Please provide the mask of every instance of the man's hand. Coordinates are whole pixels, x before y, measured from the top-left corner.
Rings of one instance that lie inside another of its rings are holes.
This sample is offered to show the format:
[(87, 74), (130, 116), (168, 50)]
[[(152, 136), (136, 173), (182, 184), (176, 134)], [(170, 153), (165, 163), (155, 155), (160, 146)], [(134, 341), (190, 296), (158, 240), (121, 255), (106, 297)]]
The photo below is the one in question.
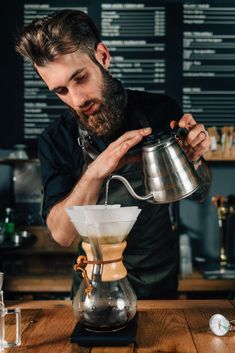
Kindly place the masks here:
[(140, 142), (144, 136), (151, 134), (151, 128), (144, 128), (146, 129), (135, 130), (127, 132), (112, 143), (91, 163), (86, 171), (79, 180), (70, 194), (64, 199), (53, 206), (47, 218), (47, 224), (54, 239), (63, 246), (70, 246), (77, 235), (77, 232), (65, 212), (65, 208), (76, 205), (89, 205), (96, 204), (97, 202), (104, 179), (108, 176), (125, 161), (126, 163), (125, 156), (128, 150)]
[(146, 128), (142, 129), (129, 131), (125, 133), (116, 140), (109, 145), (96, 159), (90, 164), (86, 174), (92, 175), (95, 179), (104, 180), (108, 176), (115, 170), (121, 167), (127, 163), (127, 157), (125, 156), (129, 149), (130, 149), (141, 141), (143, 137), (148, 136), (152, 132), (151, 128)]
[(172, 129), (177, 125), (182, 128), (185, 128), (189, 131), (186, 137), (180, 141), (182, 147), (188, 156), (189, 160), (194, 161), (198, 160), (203, 154), (207, 152), (211, 144), (211, 140), (203, 124), (197, 124), (195, 120), (191, 114), (184, 114), (178, 122), (174, 120), (170, 122), (170, 126)]

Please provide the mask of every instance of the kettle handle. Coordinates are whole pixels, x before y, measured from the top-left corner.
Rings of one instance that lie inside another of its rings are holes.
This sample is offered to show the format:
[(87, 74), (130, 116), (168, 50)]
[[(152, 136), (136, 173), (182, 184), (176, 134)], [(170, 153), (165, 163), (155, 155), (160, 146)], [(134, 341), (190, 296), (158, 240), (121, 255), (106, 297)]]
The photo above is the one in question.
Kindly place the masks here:
[(175, 137), (176, 138), (180, 138), (178, 137), (185, 138), (187, 136), (188, 132), (189, 131), (185, 128), (182, 128), (177, 125), (177, 126), (173, 128), (171, 132)]
[[(188, 132), (189, 131), (185, 128), (182, 128), (177, 125), (170, 131), (170, 134), (176, 138), (176, 139), (180, 138), (184, 138), (187, 136)], [(147, 145), (153, 143), (155, 143), (158, 136), (155, 134), (150, 134), (152, 135), (145, 136), (142, 141), (142, 145)], [(161, 130), (158, 134), (159, 136), (159, 137), (165, 133), (162, 131)]]

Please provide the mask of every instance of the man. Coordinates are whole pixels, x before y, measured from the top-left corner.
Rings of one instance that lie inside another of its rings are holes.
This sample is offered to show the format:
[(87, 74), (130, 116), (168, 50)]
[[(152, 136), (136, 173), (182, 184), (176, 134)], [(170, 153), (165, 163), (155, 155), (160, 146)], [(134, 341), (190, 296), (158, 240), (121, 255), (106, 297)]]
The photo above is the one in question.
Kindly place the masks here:
[[(201, 157), (210, 146), (210, 140), (203, 124), (198, 124), (190, 114), (183, 115), (174, 100), (164, 95), (125, 90), (121, 82), (111, 76), (109, 72), (110, 56), (108, 49), (100, 40), (99, 34), (92, 20), (83, 11), (65, 10), (48, 17), (35, 20), (24, 29), (17, 43), (17, 51), (32, 63), (36, 71), (51, 91), (55, 93), (69, 108), (61, 117), (50, 125), (42, 134), (39, 140), (39, 156), (41, 161), (44, 193), (43, 216), (55, 240), (63, 246), (69, 246), (78, 234), (64, 211), (67, 206), (104, 203), (104, 186), (106, 178), (115, 171), (127, 177), (137, 193), (144, 194), (141, 177), (141, 164), (131, 162), (136, 159), (133, 150), (145, 136), (162, 131), (169, 132), (177, 123), (188, 130), (187, 136), (181, 143), (189, 158), (193, 163), (201, 179), (201, 188), (194, 197), (198, 199), (205, 197), (210, 181), (210, 176), (207, 168)], [(134, 200), (119, 181), (111, 181), (109, 203), (119, 203), (123, 206), (138, 205), (142, 210), (138, 219), (127, 240), (128, 244), (123, 258), (128, 271), (128, 277), (139, 299), (170, 298), (176, 294), (177, 286), (177, 240), (171, 228), (168, 205), (158, 205)], [(74, 293), (78, 288), (80, 277), (75, 274), (74, 285)], [(77, 143), (77, 138), (84, 144), (83, 149)]]

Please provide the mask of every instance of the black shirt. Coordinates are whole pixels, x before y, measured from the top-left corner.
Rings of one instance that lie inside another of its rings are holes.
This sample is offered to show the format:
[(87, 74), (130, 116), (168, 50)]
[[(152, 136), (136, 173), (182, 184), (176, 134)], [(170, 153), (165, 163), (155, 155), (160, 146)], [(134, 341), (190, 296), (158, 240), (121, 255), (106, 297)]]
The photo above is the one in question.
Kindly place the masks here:
[[(117, 179), (110, 182), (109, 204), (119, 203), (123, 206), (129, 206), (138, 205), (142, 210), (133, 228), (127, 238), (127, 247), (124, 253), (124, 261), (128, 271), (128, 277), (139, 299), (151, 299), (168, 296), (175, 292), (177, 287), (177, 240), (171, 229), (168, 205), (159, 205), (133, 199), (123, 185)], [(42, 214), (45, 219), (52, 206), (67, 196), (81, 177), (84, 167), (84, 159), (81, 147), (78, 144), (77, 138), (79, 137), (77, 117), (76, 119), (70, 111), (65, 111), (63, 115), (46, 129), (39, 138), (39, 156), (41, 163), (44, 194), (42, 209)], [(142, 128), (143, 122), (147, 120), (155, 133), (161, 131), (170, 132), (170, 120), (178, 120), (181, 116), (181, 110), (173, 99), (165, 95), (136, 91), (127, 90), (127, 103), (123, 125), (119, 134), (120, 135), (126, 131)], [(132, 186), (137, 194), (144, 195), (141, 167), (138, 162), (124, 167), (116, 173), (125, 176)], [(101, 152), (110, 144), (111, 140), (92, 135), (92, 139), (97, 149)], [(81, 280), (77, 272), (74, 276), (74, 291), (76, 291)], [(100, 193), (98, 203), (104, 203), (105, 191), (104, 186)], [(145, 117), (142, 121), (140, 117)]]

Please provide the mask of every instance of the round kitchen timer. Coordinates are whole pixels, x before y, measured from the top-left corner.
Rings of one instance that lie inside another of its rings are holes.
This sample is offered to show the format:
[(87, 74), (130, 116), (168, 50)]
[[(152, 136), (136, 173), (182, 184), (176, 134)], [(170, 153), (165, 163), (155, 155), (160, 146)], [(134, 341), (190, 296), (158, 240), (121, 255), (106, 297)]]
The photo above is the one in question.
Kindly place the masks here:
[(228, 332), (233, 330), (233, 326), (235, 326), (235, 320), (232, 320), (230, 321), (225, 317), (221, 314), (215, 314), (210, 318), (209, 325), (209, 326), (211, 330), (215, 335), (219, 336), (223, 336), (227, 334)]

